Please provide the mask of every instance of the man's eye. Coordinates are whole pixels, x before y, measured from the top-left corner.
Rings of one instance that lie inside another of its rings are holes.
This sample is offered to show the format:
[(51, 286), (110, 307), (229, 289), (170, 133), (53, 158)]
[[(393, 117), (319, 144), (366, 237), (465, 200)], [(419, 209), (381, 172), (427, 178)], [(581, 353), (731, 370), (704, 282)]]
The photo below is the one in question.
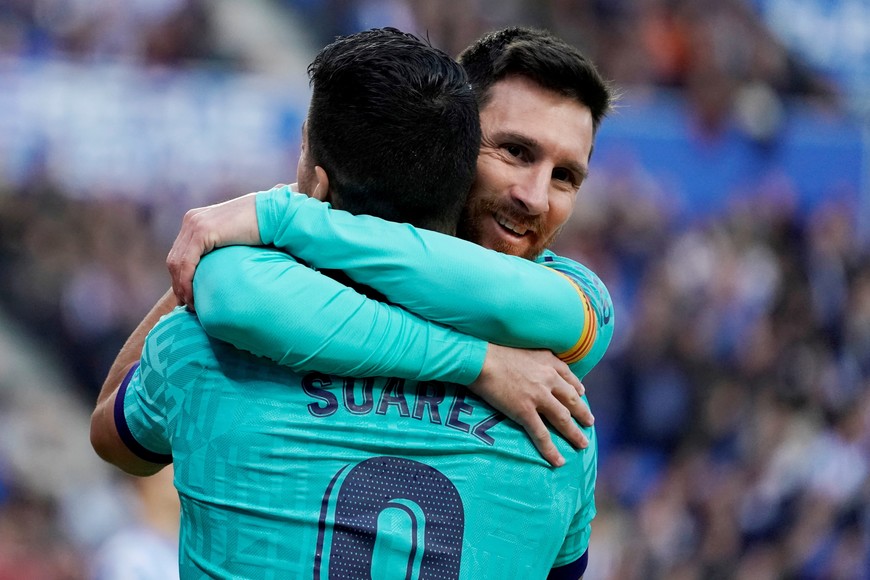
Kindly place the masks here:
[(505, 150), (513, 157), (520, 157), (523, 155), (524, 149), (518, 145), (509, 144), (504, 146)]
[(569, 170), (560, 168), (554, 169), (552, 174), (553, 178), (559, 181), (571, 182), (573, 183), (575, 181), (573, 175)]

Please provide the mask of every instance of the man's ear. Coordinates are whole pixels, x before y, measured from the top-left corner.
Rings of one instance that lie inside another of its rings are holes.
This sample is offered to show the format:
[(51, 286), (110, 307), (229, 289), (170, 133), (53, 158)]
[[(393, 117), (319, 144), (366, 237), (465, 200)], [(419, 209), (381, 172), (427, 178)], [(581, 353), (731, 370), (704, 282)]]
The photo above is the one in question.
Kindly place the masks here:
[(329, 186), (329, 179), (324, 169), (320, 166), (315, 166), (316, 185), (314, 191), (310, 196), (321, 201), (331, 202), (331, 198)]

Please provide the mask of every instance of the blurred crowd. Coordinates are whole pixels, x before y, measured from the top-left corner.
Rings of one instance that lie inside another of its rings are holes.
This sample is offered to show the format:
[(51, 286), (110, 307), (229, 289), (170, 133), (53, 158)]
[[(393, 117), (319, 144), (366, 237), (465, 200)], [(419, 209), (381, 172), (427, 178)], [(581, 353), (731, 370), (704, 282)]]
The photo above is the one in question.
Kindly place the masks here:
[(327, 43), (331, 37), (387, 22), (425, 36), (450, 54), (457, 55), (483, 32), (521, 23), (546, 28), (583, 50), (616, 85), (637, 91), (657, 87), (679, 88), (693, 107), (702, 130), (716, 133), (736, 110), (762, 140), (775, 135), (784, 95), (800, 95), (828, 106), (837, 106), (837, 91), (825, 77), (811, 70), (780, 43), (761, 22), (747, 0), (470, 0), (462, 2), (462, 17), (458, 17), (452, 0), (281, 0), (301, 15), (317, 13), (317, 45)]
[[(641, 169), (629, 171), (597, 166), (556, 249), (596, 270), (612, 292), (617, 308), (617, 334), (607, 358), (585, 381), (597, 420), (601, 451), (598, 504), (587, 578), (870, 579), (870, 244), (857, 225), (858, 206), (838, 195), (809, 208), (801, 204), (789, 177), (744, 188), (741, 197), (720, 213), (687, 219), (669, 200), (666, 184), (653, 182)], [(475, 0), (463, 3), (464, 19), (437, 0), (273, 0), (307, 24), (315, 50), (336, 34), (387, 24), (427, 34), (433, 43), (454, 54), (484, 31), (514, 23), (546, 26), (581, 47), (625, 92), (678, 88), (708, 136), (737, 115), (763, 141), (774, 129), (784, 99), (805, 97), (835, 108), (839, 98), (833, 88), (789, 54), (752, 15), (745, 2), (734, 0), (606, 2)], [(64, 386), (90, 408), (108, 367), (126, 336), (170, 283), (162, 264), (185, 208), (161, 195), (154, 201), (73, 196), (46, 175), (36, 174), (19, 186), (0, 185), (0, 309), (67, 373)], [(13, 0), (0, 4), (0, 55), (93, 61), (119, 57), (146, 65), (177, 67), (227, 60), (216, 45), (207, 3), (196, 0), (132, 1)], [(94, 578), (108, 556), (126, 537), (145, 544), (135, 532), (105, 546), (69, 522), (70, 498), (35, 489), (0, 444), (0, 578)], [(0, 433), (9, 438), (9, 379), (0, 349)], [(121, 497), (137, 497), (126, 479), (113, 482)]]
[(760, 191), (722, 214), (682, 225), (644, 193), (644, 182), (610, 173), (589, 186), (570, 226), (559, 241), (558, 250), (592, 265), (615, 295), (619, 333), (608, 359), (584, 380), (598, 421), (602, 460), (597, 497), (600, 506), (593, 539), (590, 578), (869, 578), (870, 570), (870, 247), (856, 233), (854, 205), (836, 201), (800, 213), (786, 182), (776, 192)]
[(144, 65), (178, 67), (222, 58), (215, 42), (207, 4), (201, 0), (137, 0), (130, 2), (116, 2), (112, 0), (5, 0), (0, 6), (0, 56), (55, 58), (89, 63), (118, 60), (132, 61)]

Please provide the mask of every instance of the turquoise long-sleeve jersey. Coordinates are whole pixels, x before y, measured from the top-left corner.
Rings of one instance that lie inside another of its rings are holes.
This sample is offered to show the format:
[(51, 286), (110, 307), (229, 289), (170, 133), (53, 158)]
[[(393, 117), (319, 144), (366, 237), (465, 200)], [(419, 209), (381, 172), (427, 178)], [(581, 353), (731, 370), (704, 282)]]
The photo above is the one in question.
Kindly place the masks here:
[[(257, 194), (257, 213), (262, 242), (281, 249), (229, 247), (205, 255), (195, 275), (194, 290), (198, 313), (206, 332), (241, 348), (299, 370), (322, 370), (355, 376), (393, 376), (410, 379), (437, 379), (469, 385), (482, 367), (487, 342), (526, 348), (545, 348), (557, 353), (580, 379), (602, 358), (613, 334), (613, 308), (609, 294), (600, 279), (585, 266), (546, 251), (534, 262), (492, 251), (454, 237), (368, 216), (353, 215), (283, 187)], [(341, 270), (356, 282), (382, 293), (393, 305), (372, 300), (299, 262), (321, 270)]]
[[(131, 450), (152, 461), (173, 461), (182, 506), (181, 565), (183, 577), (316, 577), (543, 578), (552, 567), (575, 575), (582, 570), (593, 516), (597, 447), (594, 429), (585, 430), (591, 446), (580, 451), (555, 438), (567, 465), (553, 470), (542, 460), (522, 430), (455, 383), (469, 384), (481, 370), (487, 341), (523, 347), (547, 348), (559, 354), (580, 378), (601, 358), (613, 332), (612, 304), (605, 288), (588, 268), (546, 252), (536, 263), (502, 255), (450, 237), (364, 216), (352, 216), (284, 189), (258, 195), (257, 206), (262, 240), (293, 253), (264, 248), (228, 247), (205, 256), (195, 278), (198, 318), (180, 309), (165, 318), (148, 337), (141, 364), (119, 393), (116, 421)], [(341, 270), (358, 283), (377, 290), (395, 305), (372, 300), (307, 266)], [(205, 332), (290, 367), (277, 366), (209, 337)]]
[(116, 398), (115, 419), (121, 437), (136, 455), (153, 462), (172, 462), (181, 504), (180, 569), (182, 578), (270, 579), (297, 578), (529, 579), (546, 577), (554, 567), (576, 578), (583, 571), (593, 517), (597, 446), (594, 429), (584, 429), (591, 445), (578, 451), (559, 438), (554, 442), (566, 459), (564, 467), (552, 468), (538, 454), (523, 431), (459, 385), (388, 378), (356, 379), (318, 373), (298, 373), (207, 336), (195, 315), (180, 308), (163, 318), (147, 337), (140, 366), (128, 375)]

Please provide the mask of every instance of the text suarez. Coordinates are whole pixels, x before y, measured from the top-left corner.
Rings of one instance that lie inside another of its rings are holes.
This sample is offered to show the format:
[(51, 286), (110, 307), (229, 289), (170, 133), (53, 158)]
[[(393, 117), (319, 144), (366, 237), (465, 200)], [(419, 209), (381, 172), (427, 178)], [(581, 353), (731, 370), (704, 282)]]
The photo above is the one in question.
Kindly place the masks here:
[[(464, 386), (452, 385), (448, 396), (444, 383), (437, 381), (423, 381), (415, 384), (413, 393), (405, 393), (405, 380), (396, 378), (381, 379), (369, 378), (361, 379), (338, 377), (315, 372), (305, 375), (302, 380), (304, 393), (317, 400), (306, 405), (309, 412), (313, 417), (322, 418), (335, 414), (341, 408), (354, 415), (398, 413), (399, 417), (422, 421), (427, 416), (430, 423), (437, 424), (466, 433), (489, 445), (493, 445), (496, 441), (487, 431), (505, 419), (503, 414), (488, 407), (470, 393)], [(376, 381), (386, 381), (375, 401), (374, 389)], [(340, 380), (342, 388), (337, 387)]]

